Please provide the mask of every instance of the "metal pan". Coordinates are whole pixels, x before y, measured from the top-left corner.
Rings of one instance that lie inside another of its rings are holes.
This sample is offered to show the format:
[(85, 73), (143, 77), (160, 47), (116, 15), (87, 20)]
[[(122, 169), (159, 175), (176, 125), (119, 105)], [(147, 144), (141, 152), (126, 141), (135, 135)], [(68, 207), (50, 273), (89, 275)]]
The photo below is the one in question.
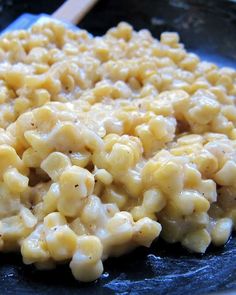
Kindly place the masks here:
[[(150, 249), (141, 248), (128, 255), (114, 259), (110, 259), (105, 262), (105, 272), (100, 280), (90, 284), (82, 284), (74, 280), (67, 266), (59, 266), (56, 270), (40, 272), (31, 266), (26, 266), (22, 264), (20, 255), (10, 254), (0, 254), (0, 294), (33, 294), (38, 295), (45, 294), (49, 295), (53, 294), (144, 294), (174, 295), (185, 294), (206, 294), (231, 290), (231, 294), (236, 294), (236, 238), (232, 237), (225, 247), (219, 248), (210, 247), (205, 255), (197, 255), (189, 253), (178, 245), (168, 245), (159, 239)], [(160, 33), (167, 30), (179, 32), (182, 40), (185, 44), (188, 50), (198, 53), (201, 57), (221, 65), (236, 67), (236, 1), (162, 0), (147, 0), (143, 1), (133, 0), (101, 0), (89, 15), (80, 23), (80, 27), (86, 29), (95, 35), (101, 35), (109, 28), (121, 21), (128, 21), (137, 29), (146, 28), (150, 30), (155, 37), (159, 37)], [(34, 6), (34, 12), (41, 12), (39, 3), (45, 1), (39, 1), (29, 4)]]

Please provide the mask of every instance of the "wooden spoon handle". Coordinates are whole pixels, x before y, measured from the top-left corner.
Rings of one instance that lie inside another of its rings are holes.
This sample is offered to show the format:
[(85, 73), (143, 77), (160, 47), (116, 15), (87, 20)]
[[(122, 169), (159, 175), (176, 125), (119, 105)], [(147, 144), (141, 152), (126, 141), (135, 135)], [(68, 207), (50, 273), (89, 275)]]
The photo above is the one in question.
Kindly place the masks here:
[(56, 18), (56, 19), (74, 24), (78, 24), (86, 14), (93, 6), (97, 1), (98, 0), (67, 0), (64, 4), (57, 9), (52, 15), (52, 17)]

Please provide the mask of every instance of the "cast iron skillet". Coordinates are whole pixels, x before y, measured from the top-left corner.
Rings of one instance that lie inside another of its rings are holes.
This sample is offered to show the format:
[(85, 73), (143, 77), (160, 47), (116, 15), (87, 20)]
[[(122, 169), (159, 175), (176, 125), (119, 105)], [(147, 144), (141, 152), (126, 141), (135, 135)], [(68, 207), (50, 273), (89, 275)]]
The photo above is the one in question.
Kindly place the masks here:
[[(70, 272), (68, 266), (60, 266), (56, 270), (40, 272), (31, 266), (26, 266), (22, 264), (20, 255), (14, 254), (0, 254), (0, 294), (83, 294), (168, 294), (172, 295), (185, 294), (206, 294), (235, 289), (232, 294), (236, 293), (236, 237), (232, 237), (225, 247), (219, 248), (210, 247), (205, 255), (190, 254), (178, 245), (168, 245), (160, 240), (154, 243), (150, 249), (141, 248), (128, 255), (115, 259), (110, 259), (105, 262), (105, 272), (100, 280), (90, 284), (82, 284), (75, 281)], [(136, 29), (149, 28), (155, 37), (159, 37), (160, 33), (167, 30), (179, 32), (182, 40), (190, 51), (199, 53), (202, 57), (222, 65), (232, 66), (236, 68), (236, 1), (191, 1), (171, 0), (167, 1), (149, 0), (101, 0), (91, 13), (85, 18), (80, 27), (85, 28), (95, 35), (101, 35), (109, 28), (123, 20), (130, 22)], [(15, 18), (17, 13), (22, 13), (21, 8), (30, 12), (51, 12), (56, 8), (45, 1), (23, 1), (15, 0), (15, 15), (11, 18)], [(54, 5), (60, 4), (63, 0), (57, 0)], [(5, 13), (5, 19), (10, 19)]]

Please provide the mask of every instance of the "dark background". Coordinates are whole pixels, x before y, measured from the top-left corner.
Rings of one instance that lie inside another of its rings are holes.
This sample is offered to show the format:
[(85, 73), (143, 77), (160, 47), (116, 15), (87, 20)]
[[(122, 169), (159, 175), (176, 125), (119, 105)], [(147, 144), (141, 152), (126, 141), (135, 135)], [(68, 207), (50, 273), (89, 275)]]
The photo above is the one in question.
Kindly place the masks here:
[[(234, 236), (225, 247), (217, 248), (210, 247), (205, 255), (196, 255), (188, 253), (178, 245), (166, 245), (161, 239), (149, 249), (138, 249), (131, 254), (117, 259), (110, 259), (105, 262), (105, 272), (100, 280), (90, 284), (82, 284), (74, 280), (67, 266), (60, 266), (55, 270), (47, 272), (39, 272), (32, 266), (23, 265), (20, 255), (12, 254), (0, 254), (0, 295), (11, 294), (33, 294), (37, 295), (68, 294), (144, 294), (174, 295), (189, 294), (206, 294), (218, 291), (231, 290), (236, 287), (236, 240)], [(148, 28), (158, 38), (161, 32), (167, 30), (179, 32), (182, 40), (188, 49), (198, 53), (204, 58), (214, 61), (220, 65), (229, 65), (236, 68), (236, 1), (158, 0), (101, 0), (79, 25), (95, 35), (103, 35), (107, 29), (121, 21), (127, 21), (133, 25), (135, 29)], [(30, 0), (26, 1), (18, 0), (0, 0), (0, 31), (4, 28), (23, 12), (37, 13), (52, 13), (64, 0)]]
[[(236, 1), (206, 0), (100, 0), (93, 10), (84, 19), (79, 26), (87, 30), (95, 35), (102, 35), (112, 26), (116, 25), (121, 21), (126, 21), (130, 23), (137, 29), (148, 28), (152, 32), (155, 37), (159, 37), (160, 33), (167, 30), (179, 32), (182, 40), (188, 49), (199, 54), (204, 58), (215, 62), (220, 65), (236, 66)], [(65, 0), (0, 0), (0, 31), (4, 28), (21, 14), (25, 12), (29, 12), (34, 14), (45, 13), (52, 14)]]

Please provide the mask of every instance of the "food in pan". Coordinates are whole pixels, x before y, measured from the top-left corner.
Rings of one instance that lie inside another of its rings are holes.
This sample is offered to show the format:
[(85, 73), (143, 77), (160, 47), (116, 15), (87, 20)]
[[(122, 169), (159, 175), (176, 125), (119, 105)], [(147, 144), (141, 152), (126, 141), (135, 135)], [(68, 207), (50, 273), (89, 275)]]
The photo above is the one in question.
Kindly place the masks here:
[(179, 242), (190, 251), (204, 253), (211, 242), (217, 246), (226, 243), (236, 222), (236, 71), (229, 68), (219, 68), (210, 62), (202, 61), (194, 54), (186, 52), (176, 33), (163, 33), (159, 40), (153, 38), (148, 30), (134, 31), (130, 25), (123, 23), (111, 29), (102, 37), (91, 37), (85, 30), (73, 31), (53, 22), (35, 25), (28, 31), (16, 31), (0, 37), (0, 178), (0, 251), (20, 251), (26, 264), (34, 264), (41, 269), (50, 268), (61, 262), (68, 263), (75, 278), (81, 281), (93, 281), (103, 273), (103, 261), (111, 256), (119, 256), (139, 246), (149, 247), (158, 236), (171, 243)]

